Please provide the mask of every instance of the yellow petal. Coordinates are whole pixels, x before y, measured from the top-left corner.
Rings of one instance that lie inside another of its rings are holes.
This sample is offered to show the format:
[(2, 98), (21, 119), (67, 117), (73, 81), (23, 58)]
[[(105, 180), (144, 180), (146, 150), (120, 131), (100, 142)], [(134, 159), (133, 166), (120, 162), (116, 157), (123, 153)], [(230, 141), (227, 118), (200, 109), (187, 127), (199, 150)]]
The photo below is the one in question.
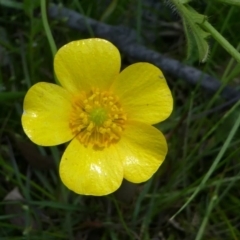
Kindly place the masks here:
[(24, 100), (23, 109), (22, 122), (23, 128), (28, 137), (35, 143), (39, 145), (46, 146), (51, 146), (63, 143), (68, 141), (72, 139), (73, 135), (69, 127), (69, 115), (71, 111), (71, 96), (66, 90), (61, 87), (57, 85), (48, 83), (41, 82), (32, 86), (27, 93)]
[(173, 106), (173, 99), (171, 93), (164, 77), (162, 73), (158, 68), (151, 64), (147, 63), (138, 63), (131, 65), (122, 71), (119, 76), (112, 85), (111, 90), (119, 97), (124, 110), (128, 113), (128, 119), (140, 121), (151, 124), (154, 124), (164, 120), (171, 114)]
[(91, 90), (92, 87), (99, 88), (105, 90), (108, 88), (119, 73), (120, 69), (120, 55), (118, 49), (111, 43), (107, 41), (102, 39), (94, 38), (95, 39), (90, 39), (75, 41), (69, 43), (60, 48), (57, 53), (54, 60), (54, 68), (58, 79), (62, 86), (71, 92), (75, 93), (82, 90), (86, 91)]
[(70, 189), (75, 192), (79, 194), (100, 196), (109, 194), (113, 192), (118, 189), (123, 179), (123, 167), (118, 154), (115, 148), (115, 146), (111, 146), (102, 150), (95, 150), (91, 148), (86, 148), (75, 138), (69, 145), (63, 155), (60, 164), (60, 176), (64, 184)]
[(155, 128), (151, 126), (147, 125), (143, 123), (132, 121), (134, 122), (130, 122), (125, 130), (121, 139), (118, 143), (118, 151), (120, 155), (123, 160), (124, 174), (124, 178), (131, 182), (136, 183), (144, 182), (150, 178), (158, 169), (164, 160), (167, 153), (167, 144), (165, 138), (161, 132)]

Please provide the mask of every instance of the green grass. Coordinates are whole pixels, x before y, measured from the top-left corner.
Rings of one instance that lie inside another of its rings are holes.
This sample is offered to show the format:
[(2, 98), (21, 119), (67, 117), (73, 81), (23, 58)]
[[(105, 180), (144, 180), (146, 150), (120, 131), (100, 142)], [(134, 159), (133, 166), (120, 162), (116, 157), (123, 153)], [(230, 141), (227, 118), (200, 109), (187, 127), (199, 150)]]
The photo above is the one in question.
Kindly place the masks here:
[[(50, 20), (50, 29), (48, 29), (48, 20), (44, 13), (44, 1), (0, 1), (1, 12), (0, 19), (0, 164), (0, 240), (79, 239), (139, 239), (143, 240), (158, 239), (174, 240), (179, 239), (211, 240), (240, 239), (239, 221), (240, 194), (239, 190), (240, 172), (240, 133), (239, 129), (240, 119), (240, 109), (239, 104), (213, 112), (207, 116), (203, 114), (226, 101), (220, 96), (221, 90), (214, 94), (209, 93), (197, 86), (190, 85), (182, 79), (174, 79), (169, 75), (165, 75), (173, 93), (175, 105), (171, 118), (156, 126), (164, 132), (169, 146), (169, 152), (164, 163), (156, 174), (148, 182), (133, 186), (126, 182), (118, 192), (104, 197), (79, 196), (65, 188), (59, 179), (58, 164), (66, 145), (50, 148), (39, 147), (30, 142), (22, 130), (21, 119), (23, 98), (27, 90), (34, 84), (40, 81), (54, 82), (53, 61), (55, 49), (72, 40), (94, 36), (93, 30), (89, 27), (88, 35), (70, 29), (62, 22)], [(195, 57), (186, 60), (184, 36), (182, 30), (170, 36), (158, 34), (165, 31), (175, 31), (171, 24), (180, 20), (168, 12), (162, 12), (153, 6), (146, 5), (146, 1), (128, 1), (78, 0), (62, 1), (60, 3), (85, 15), (112, 25), (124, 24), (136, 30), (139, 41), (147, 46), (178, 60), (190, 64), (219, 79), (223, 83), (239, 89), (239, 66), (220, 45), (210, 38), (211, 52), (205, 65), (199, 64)], [(210, 23), (235, 47), (239, 46), (239, 8), (211, 1), (205, 1), (206, 6), (196, 3), (196, 9), (209, 16)], [(155, 35), (150, 43), (148, 39), (147, 19), (142, 17), (147, 8), (157, 20), (153, 23), (160, 28), (151, 28)], [(123, 55), (123, 65), (128, 66), (132, 60)], [(12, 200), (3, 201), (14, 189), (17, 194), (12, 196)], [(162, 26), (161, 21), (170, 23), (169, 28)]]

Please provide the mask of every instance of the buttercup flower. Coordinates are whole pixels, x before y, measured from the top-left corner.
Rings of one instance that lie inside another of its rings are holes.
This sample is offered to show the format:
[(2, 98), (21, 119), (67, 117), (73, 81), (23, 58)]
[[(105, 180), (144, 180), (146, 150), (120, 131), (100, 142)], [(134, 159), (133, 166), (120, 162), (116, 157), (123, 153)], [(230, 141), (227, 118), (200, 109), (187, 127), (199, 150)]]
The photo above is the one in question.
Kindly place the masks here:
[(44, 146), (51, 146), (64, 143), (71, 140), (62, 157), (59, 171), (62, 182), (70, 189), (78, 194), (93, 195), (106, 195), (118, 189), (124, 178), (133, 183), (140, 183), (149, 179), (157, 170), (164, 160), (167, 153), (167, 143), (162, 133), (151, 125), (165, 120), (172, 113), (173, 101), (172, 96), (162, 73), (157, 67), (148, 63), (137, 63), (129, 66), (119, 73), (121, 62), (119, 51), (114, 45), (103, 39), (96, 38), (70, 42), (58, 50), (54, 60), (54, 69), (61, 86), (49, 83), (40, 82), (32, 86), (26, 94), (24, 101), (22, 120), (23, 129), (27, 135), (34, 143)]

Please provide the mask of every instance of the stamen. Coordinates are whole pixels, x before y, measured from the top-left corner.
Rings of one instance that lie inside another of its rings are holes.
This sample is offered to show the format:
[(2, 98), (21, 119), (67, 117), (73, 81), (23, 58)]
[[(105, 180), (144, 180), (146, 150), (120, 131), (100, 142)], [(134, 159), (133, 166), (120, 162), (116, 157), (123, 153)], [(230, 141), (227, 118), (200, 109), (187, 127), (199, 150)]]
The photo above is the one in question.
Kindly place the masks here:
[(74, 100), (72, 105), (73, 107), (70, 122), (70, 127), (73, 133), (81, 143), (88, 147), (88, 146), (96, 148), (104, 148), (109, 146), (119, 141), (124, 130), (125, 124), (127, 118), (121, 106), (117, 97), (113, 95), (109, 92), (105, 91), (100, 92), (97, 88), (87, 93), (84, 92), (76, 98)]

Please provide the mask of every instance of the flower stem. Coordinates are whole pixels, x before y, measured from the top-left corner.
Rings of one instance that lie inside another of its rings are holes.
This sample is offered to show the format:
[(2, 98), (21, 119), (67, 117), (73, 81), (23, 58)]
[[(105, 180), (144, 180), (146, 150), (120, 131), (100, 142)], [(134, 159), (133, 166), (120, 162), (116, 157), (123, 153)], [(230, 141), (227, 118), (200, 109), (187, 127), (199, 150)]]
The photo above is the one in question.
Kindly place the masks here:
[[(41, 12), (42, 20), (45, 32), (50, 46), (53, 57), (54, 57), (57, 51), (57, 48), (51, 32), (48, 22), (46, 8), (46, 0), (41, 0)], [(55, 75), (54, 76), (55, 81), (58, 85), (59, 83)]]
[(41, 10), (42, 20), (45, 32), (47, 36), (48, 41), (52, 52), (52, 54), (54, 57), (57, 51), (57, 49), (55, 43), (55, 42), (52, 35), (48, 22), (46, 10), (46, 0), (41, 0)]

